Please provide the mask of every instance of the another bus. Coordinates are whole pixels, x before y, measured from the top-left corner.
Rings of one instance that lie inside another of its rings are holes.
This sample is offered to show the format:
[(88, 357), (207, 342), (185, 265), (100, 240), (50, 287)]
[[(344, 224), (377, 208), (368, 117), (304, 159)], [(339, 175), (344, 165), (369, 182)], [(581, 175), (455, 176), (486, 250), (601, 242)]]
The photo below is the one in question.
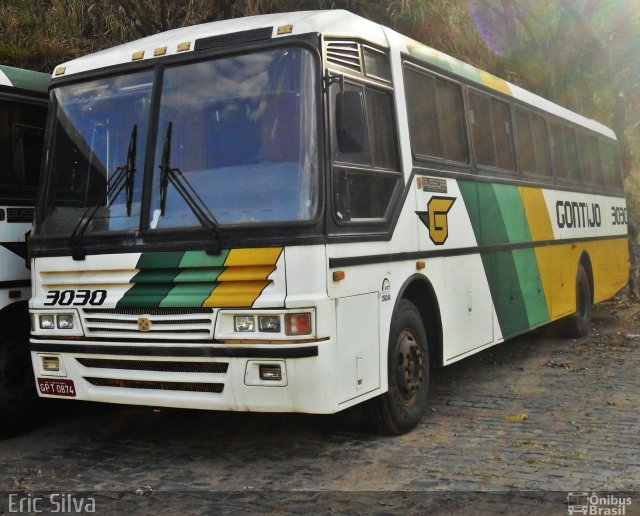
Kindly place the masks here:
[(626, 212), (614, 133), (606, 127), (370, 21), (344, 11), (316, 11), (249, 17), (173, 30), (65, 63), (54, 70), (46, 162), (33, 235), (32, 359), (40, 395), (115, 403), (222, 410), (333, 413), (363, 402), (375, 426), (394, 435), (414, 428), (426, 408), (431, 366), (449, 364), (536, 327), (564, 318), (567, 331), (576, 336), (588, 332), (592, 305), (613, 296), (628, 280)]
[(39, 175), (47, 108), (47, 90), (50, 75), (41, 73), (0, 65), (0, 415), (0, 435), (7, 435), (19, 431), (33, 415), (33, 407), (38, 398), (35, 388), (29, 350), (29, 338), (30, 328), (28, 302), (31, 294), (29, 266), (26, 249), (26, 235), (32, 226), (37, 184)]

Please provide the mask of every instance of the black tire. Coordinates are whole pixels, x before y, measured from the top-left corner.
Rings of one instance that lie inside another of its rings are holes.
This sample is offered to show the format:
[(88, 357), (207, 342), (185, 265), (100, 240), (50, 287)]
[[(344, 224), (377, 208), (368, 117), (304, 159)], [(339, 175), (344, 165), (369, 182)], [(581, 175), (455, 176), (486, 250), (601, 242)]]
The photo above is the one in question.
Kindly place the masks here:
[(366, 402), (365, 408), (370, 422), (378, 432), (390, 435), (400, 435), (414, 428), (419, 422), (426, 408), (429, 387), (430, 369), (428, 342), (421, 316), (414, 304), (404, 299), (399, 302), (391, 323), (388, 352), (387, 370), (388, 378), (388, 392)]
[(4, 337), (0, 337), (0, 437), (7, 437), (24, 431), (30, 427), (37, 413), (38, 396), (36, 390), (29, 348), (29, 333), (28, 328), (12, 329)]
[(573, 338), (579, 338), (588, 334), (591, 328), (591, 317), (593, 302), (593, 297), (587, 274), (583, 266), (581, 264), (578, 269), (576, 280), (576, 313), (566, 319), (564, 330), (565, 336)]

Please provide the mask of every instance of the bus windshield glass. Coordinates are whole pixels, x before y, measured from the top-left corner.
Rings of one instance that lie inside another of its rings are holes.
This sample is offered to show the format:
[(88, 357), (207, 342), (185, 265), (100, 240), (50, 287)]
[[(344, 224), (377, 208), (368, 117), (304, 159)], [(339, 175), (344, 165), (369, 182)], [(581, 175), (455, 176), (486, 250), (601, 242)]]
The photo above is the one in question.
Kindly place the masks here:
[[(72, 242), (82, 235), (139, 230), (142, 211), (148, 209), (149, 230), (186, 228), (195, 229), (213, 226), (305, 221), (315, 217), (317, 203), (318, 150), (315, 62), (310, 51), (300, 48), (280, 48), (271, 50), (165, 66), (159, 74), (147, 71), (62, 86), (53, 90), (55, 116), (45, 202), (36, 232), (43, 236), (69, 237)], [(151, 94), (156, 80), (161, 80), (159, 108), (151, 113)], [(151, 195), (142, 196), (144, 174), (150, 174)], [(148, 140), (147, 131), (151, 120), (157, 121), (157, 134)], [(155, 147), (151, 153), (146, 152), (147, 141)], [(153, 163), (145, 163), (145, 156), (153, 156)]]
[(164, 71), (156, 145), (151, 211), (151, 229), (197, 226), (198, 220), (175, 184), (166, 178), (163, 185), (163, 172), (174, 171), (170, 176), (195, 192), (195, 201), (213, 215), (216, 222), (222, 225), (309, 220), (315, 213), (315, 189), (317, 170), (317, 149), (314, 62), (310, 51), (298, 48), (286, 48), (167, 67)]
[(138, 229), (141, 206), (141, 192), (153, 76), (153, 71), (137, 73), (64, 86), (54, 89), (52, 95), (55, 116), (49, 160), (46, 202), (38, 232), (47, 236), (71, 235), (81, 221), (92, 215), (85, 232), (90, 233)]

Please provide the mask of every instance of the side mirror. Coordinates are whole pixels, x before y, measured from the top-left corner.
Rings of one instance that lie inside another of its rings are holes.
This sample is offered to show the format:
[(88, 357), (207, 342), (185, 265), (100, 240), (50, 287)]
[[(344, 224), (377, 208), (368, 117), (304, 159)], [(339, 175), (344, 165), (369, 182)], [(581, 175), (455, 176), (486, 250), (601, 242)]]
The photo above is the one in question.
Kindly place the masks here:
[(336, 129), (338, 145), (340, 152), (345, 153), (354, 153), (361, 152), (365, 146), (365, 120), (363, 96), (362, 92), (358, 91), (340, 91), (336, 97)]

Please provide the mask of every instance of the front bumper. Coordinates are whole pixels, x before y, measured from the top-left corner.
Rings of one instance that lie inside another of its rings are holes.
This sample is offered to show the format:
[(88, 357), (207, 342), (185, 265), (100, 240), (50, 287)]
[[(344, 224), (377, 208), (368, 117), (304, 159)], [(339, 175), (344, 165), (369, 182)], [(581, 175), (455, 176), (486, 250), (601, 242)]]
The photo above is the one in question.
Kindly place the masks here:
[[(65, 340), (31, 337), (32, 361), (36, 378), (65, 379), (74, 381), (76, 399), (80, 400), (139, 405), (216, 410), (271, 412), (298, 412), (324, 414), (337, 412), (338, 406), (333, 388), (335, 365), (335, 343), (329, 339), (297, 344), (187, 344), (183, 342), (129, 342)], [(258, 372), (260, 365), (280, 365), (283, 374), (279, 381), (261, 380)], [(42, 356), (58, 356), (62, 367), (59, 373), (44, 372), (42, 368)], [(59, 397), (44, 393), (39, 389), (39, 395), (43, 397)]]

